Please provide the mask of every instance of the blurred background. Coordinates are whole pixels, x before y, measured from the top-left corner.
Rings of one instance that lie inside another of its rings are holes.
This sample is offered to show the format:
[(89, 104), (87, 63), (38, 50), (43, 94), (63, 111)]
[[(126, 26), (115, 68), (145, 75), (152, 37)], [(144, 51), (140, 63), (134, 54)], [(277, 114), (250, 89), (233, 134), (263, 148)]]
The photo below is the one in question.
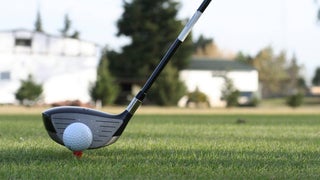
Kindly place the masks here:
[[(127, 103), (144, 83), (170, 42), (174, 39), (185, 22), (194, 12), (202, 1), (175, 0), (160, 0), (152, 3), (146, 0), (108, 1), (93, 0), (89, 1), (77, 0), (12, 0), (4, 2), (0, 9), (0, 104), (45, 104), (58, 105), (65, 103), (79, 105), (107, 105)], [(214, 106), (256, 105), (264, 99), (284, 98), (286, 102), (299, 100), (301, 96), (315, 99), (319, 96), (320, 76), (320, 18), (319, 14), (320, 2), (313, 0), (245, 0), (241, 1), (215, 0), (209, 7), (193, 30), (190, 38), (186, 40), (185, 45), (160, 78), (145, 103), (169, 106), (175, 105), (184, 106)], [(38, 96), (23, 92), (31, 81), (31, 88), (37, 88)]]

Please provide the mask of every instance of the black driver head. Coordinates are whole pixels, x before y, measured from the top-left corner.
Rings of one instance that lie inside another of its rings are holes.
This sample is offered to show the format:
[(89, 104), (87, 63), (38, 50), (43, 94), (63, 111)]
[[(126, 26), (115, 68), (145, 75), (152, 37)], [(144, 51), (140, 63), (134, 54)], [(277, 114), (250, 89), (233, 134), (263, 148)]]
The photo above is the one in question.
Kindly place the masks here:
[(93, 135), (93, 139), (92, 143), (88, 149), (93, 149), (103, 147), (111, 144), (115, 142), (119, 138), (132, 116), (130, 112), (126, 110), (122, 113), (113, 115), (109, 114), (99, 111), (87, 108), (69, 106), (60, 107), (52, 108), (43, 112), (42, 115), (44, 125), (50, 137), (56, 142), (64, 146), (63, 139), (63, 134), (66, 127), (75, 122), (79, 122), (83, 123), (89, 127)]

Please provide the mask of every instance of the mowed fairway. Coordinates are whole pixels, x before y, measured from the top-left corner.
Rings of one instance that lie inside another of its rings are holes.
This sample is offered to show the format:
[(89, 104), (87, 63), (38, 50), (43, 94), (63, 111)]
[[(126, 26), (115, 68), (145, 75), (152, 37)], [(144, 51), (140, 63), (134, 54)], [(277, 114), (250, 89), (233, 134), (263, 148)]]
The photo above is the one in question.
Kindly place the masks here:
[[(174, 115), (158, 115), (154, 114), (144, 115), (136, 115), (129, 124), (118, 142), (110, 146), (94, 150), (85, 151), (84, 156), (80, 159), (74, 158), (70, 151), (52, 141), (47, 134), (43, 126), (40, 114), (32, 115), (1, 115), (0, 116), (0, 179), (320, 179), (320, 114), (283, 114), (279, 115), (265, 114), (242, 114)], [(238, 118), (245, 119), (245, 123), (236, 123)]]

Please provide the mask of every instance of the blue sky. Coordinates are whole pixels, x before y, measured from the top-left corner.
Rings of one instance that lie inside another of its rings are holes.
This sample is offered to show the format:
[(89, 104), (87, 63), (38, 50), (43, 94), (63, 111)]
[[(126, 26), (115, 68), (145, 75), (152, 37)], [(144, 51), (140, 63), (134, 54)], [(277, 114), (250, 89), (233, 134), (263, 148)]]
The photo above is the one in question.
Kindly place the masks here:
[[(282, 50), (286, 50), (289, 58), (295, 53), (299, 64), (304, 65), (305, 69), (304, 73), (308, 81), (314, 75), (315, 67), (320, 67), (320, 24), (317, 25), (316, 18), (317, 6), (313, 0), (244, 0), (240, 1), (234, 0), (213, 0), (205, 13), (195, 27), (193, 31), (195, 38), (202, 34), (209, 38), (213, 38), (219, 47), (228, 51), (236, 52), (241, 51), (247, 54), (254, 55), (263, 48), (270, 45), (278, 52)], [(73, 27), (80, 31), (81, 38), (117, 49), (128, 41), (124, 38), (115, 37), (117, 31), (115, 23), (120, 17), (123, 11), (122, 6), (122, 0), (22, 0), (10, 0), (1, 5), (0, 10), (0, 30), (8, 30), (18, 28), (22, 28), (33, 29), (34, 25), (36, 9), (40, 6), (44, 30), (49, 33), (54, 34), (58, 34), (58, 30), (62, 28), (64, 14), (68, 13), (73, 23)], [(179, 18), (186, 18), (192, 15), (202, 0), (180, 0), (181, 4)]]

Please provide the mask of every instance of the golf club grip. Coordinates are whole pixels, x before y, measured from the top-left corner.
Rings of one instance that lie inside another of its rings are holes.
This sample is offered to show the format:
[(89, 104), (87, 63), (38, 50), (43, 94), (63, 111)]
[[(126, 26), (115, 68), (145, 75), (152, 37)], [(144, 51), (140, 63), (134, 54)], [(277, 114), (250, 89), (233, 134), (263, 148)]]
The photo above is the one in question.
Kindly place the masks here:
[(176, 39), (171, 45), (165, 54), (162, 58), (160, 62), (151, 75), (146, 82), (141, 90), (135, 97), (142, 102), (146, 94), (152, 85), (171, 58), (190, 32), (192, 28), (198, 20), (209, 4), (210, 4), (211, 0), (204, 0), (199, 7), (192, 17), (187, 23)]

